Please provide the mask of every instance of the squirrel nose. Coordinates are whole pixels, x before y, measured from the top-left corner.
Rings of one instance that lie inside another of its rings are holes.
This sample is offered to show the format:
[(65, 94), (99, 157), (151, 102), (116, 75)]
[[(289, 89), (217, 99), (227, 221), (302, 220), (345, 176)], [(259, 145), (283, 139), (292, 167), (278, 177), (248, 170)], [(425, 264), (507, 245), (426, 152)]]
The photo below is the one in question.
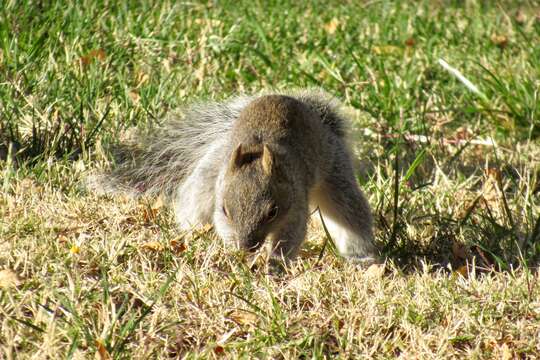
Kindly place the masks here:
[(260, 248), (264, 242), (264, 238), (260, 236), (258, 234), (252, 233), (254, 234), (248, 234), (245, 236), (241, 238), (240, 244), (243, 249), (248, 251), (250, 252), (254, 252)]

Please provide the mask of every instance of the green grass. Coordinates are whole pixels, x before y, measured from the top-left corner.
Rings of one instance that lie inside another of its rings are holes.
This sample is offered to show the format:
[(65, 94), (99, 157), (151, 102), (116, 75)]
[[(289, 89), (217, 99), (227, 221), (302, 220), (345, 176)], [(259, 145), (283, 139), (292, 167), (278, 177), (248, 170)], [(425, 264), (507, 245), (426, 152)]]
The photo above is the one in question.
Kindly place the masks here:
[[(36, 3), (7, 0), (0, 9), (0, 267), (17, 273), (19, 286), (0, 285), (0, 358), (103, 358), (230, 357), (311, 358), (337, 357), (506, 358), (539, 356), (540, 309), (537, 266), (540, 261), (540, 9), (534, 1), (399, 1), (273, 2), (154, 2), (108, 3), (97, 1)], [(84, 176), (106, 164), (108, 146), (127, 136), (130, 128), (155, 126), (171, 110), (194, 101), (225, 98), (241, 93), (319, 86), (342, 100), (356, 123), (355, 148), (362, 165), (359, 177), (376, 217), (376, 236), (390, 261), (386, 269), (359, 270), (327, 250), (318, 262), (324, 236), (315, 226), (297, 263), (281, 278), (271, 277), (236, 250), (224, 248), (210, 231), (178, 234), (169, 209), (157, 206), (153, 199), (134, 200), (94, 196), (83, 188)], [(480, 89), (481, 96), (469, 90), (459, 79), (438, 64), (442, 58)]]

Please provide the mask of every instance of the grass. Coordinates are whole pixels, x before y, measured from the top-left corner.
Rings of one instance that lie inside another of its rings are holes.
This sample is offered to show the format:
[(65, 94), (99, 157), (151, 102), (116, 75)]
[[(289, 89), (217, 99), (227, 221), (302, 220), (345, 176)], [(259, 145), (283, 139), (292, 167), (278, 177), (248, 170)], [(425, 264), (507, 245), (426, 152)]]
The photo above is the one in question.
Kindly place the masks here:
[[(540, 260), (540, 8), (532, 1), (441, 1), (396, 2), (383, 0), (367, 2), (244, 2), (236, 3), (151, 2), (107, 3), (99, 1), (34, 3), (26, 1), (5, 1), (0, 14), (0, 271), (0, 358), (186, 358), (251, 357), (286, 358), (364, 357), (391, 358), (531, 358), (539, 355), (540, 310), (537, 266)], [(200, 99), (222, 99), (238, 93), (319, 86), (341, 98), (357, 125), (355, 149), (362, 164), (359, 179), (374, 209), (377, 237), (390, 261), (384, 269), (359, 270), (327, 250), (318, 262), (324, 238), (320, 229), (313, 229), (298, 261), (280, 278), (267, 275), (263, 266), (255, 266), (239, 252), (223, 247), (207, 227), (186, 235), (176, 232), (171, 212), (154, 199), (131, 200), (120, 197), (98, 197), (83, 188), (85, 173), (104, 166), (109, 145), (126, 136), (129, 128), (155, 126), (170, 110)], [(478, 88), (477, 94), (438, 63), (442, 58)]]

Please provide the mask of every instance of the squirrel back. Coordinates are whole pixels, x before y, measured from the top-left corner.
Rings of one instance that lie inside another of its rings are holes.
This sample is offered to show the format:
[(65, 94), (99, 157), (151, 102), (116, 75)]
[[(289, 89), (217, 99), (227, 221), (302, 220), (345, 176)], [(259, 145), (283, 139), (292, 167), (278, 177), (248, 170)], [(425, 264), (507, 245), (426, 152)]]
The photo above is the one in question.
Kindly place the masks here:
[[(162, 125), (145, 133), (138, 133), (133, 140), (113, 145), (111, 151), (113, 162), (112, 169), (107, 173), (90, 177), (86, 183), (89, 187), (101, 193), (126, 193), (134, 196), (163, 194), (168, 197), (172, 196), (179, 185), (193, 170), (199, 160), (203, 158), (217, 141), (222, 140), (230, 135), (234, 124), (245, 107), (263, 95), (237, 97), (224, 102), (211, 102), (194, 104), (179, 112), (175, 112), (167, 117)], [(339, 137), (345, 137), (346, 123), (339, 114), (339, 103), (331, 96), (319, 90), (305, 90), (283, 94), (298, 100), (317, 113), (325, 126)]]

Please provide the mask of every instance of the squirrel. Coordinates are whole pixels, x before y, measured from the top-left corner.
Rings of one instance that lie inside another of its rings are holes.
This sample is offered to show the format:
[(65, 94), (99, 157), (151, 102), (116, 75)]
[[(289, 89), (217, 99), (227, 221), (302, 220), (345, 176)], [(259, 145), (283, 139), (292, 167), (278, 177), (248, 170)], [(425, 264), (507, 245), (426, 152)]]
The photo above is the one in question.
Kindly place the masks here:
[(117, 166), (108, 173), (101, 176), (102, 191), (109, 192), (128, 191), (139, 194), (164, 194), (171, 199), (177, 223), (181, 230), (189, 230), (198, 225), (212, 223), (220, 239), (253, 253), (266, 243), (270, 245), (270, 258), (291, 260), (296, 256), (305, 236), (310, 212), (318, 208), (338, 251), (343, 257), (360, 264), (377, 263), (378, 255), (372, 230), (372, 217), (369, 205), (356, 181), (350, 151), (346, 140), (348, 119), (339, 112), (339, 101), (321, 91), (303, 91), (289, 94), (275, 94), (239, 97), (220, 103), (208, 103), (191, 106), (182, 116), (173, 116), (157, 129), (129, 144), (120, 144), (116, 152)]

